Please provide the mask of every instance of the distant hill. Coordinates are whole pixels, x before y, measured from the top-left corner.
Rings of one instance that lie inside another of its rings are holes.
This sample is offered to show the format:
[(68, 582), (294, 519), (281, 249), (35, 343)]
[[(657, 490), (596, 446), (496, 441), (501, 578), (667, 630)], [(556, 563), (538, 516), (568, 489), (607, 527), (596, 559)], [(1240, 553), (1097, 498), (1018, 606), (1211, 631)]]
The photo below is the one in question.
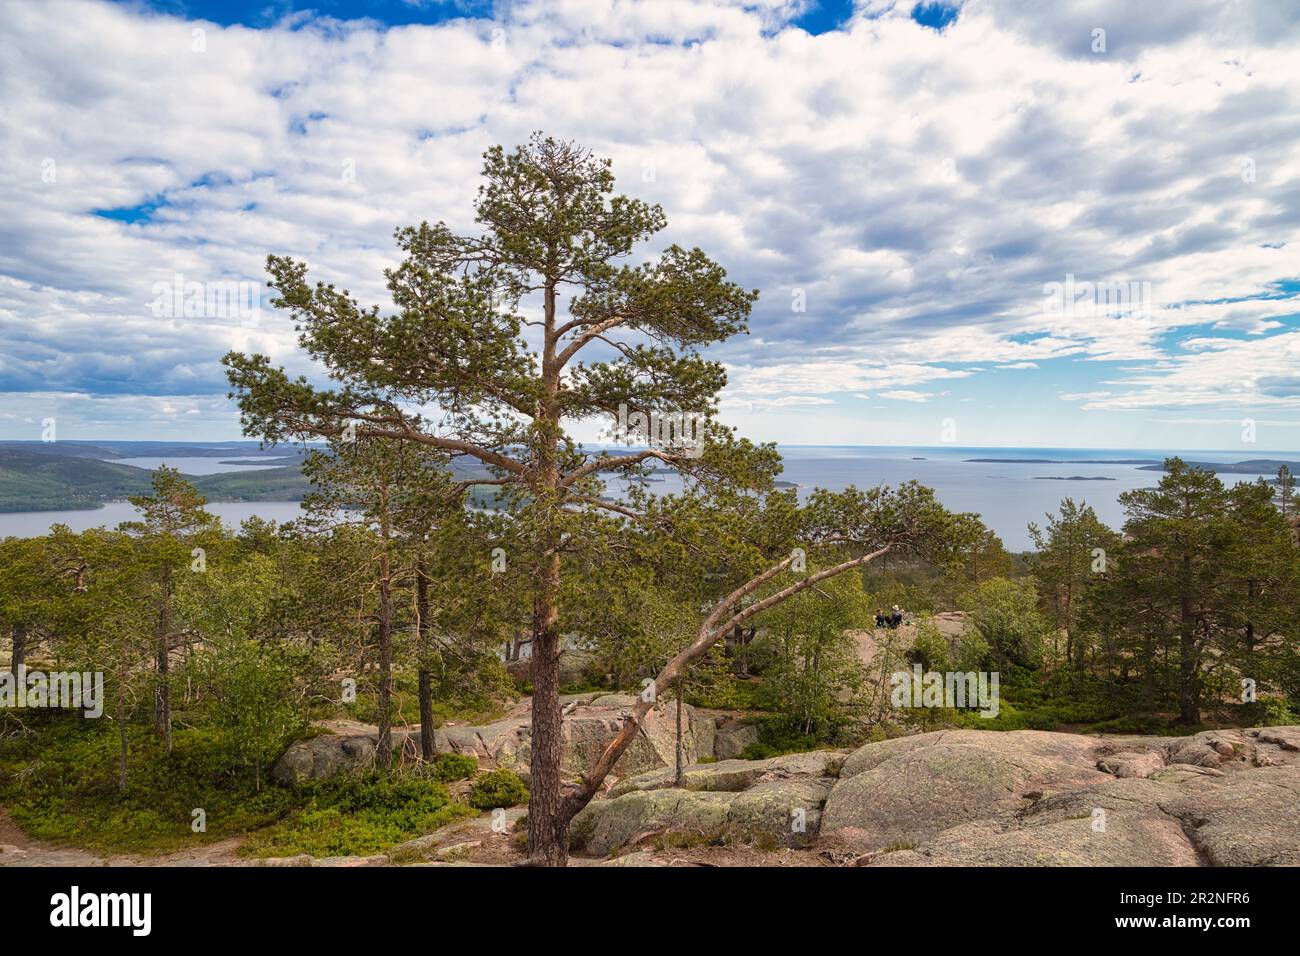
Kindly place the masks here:
[[(1253, 459), (1232, 463), (1189, 461), (1184, 462), (1187, 466), (1219, 473), (1244, 474), (1254, 474), (1275, 476), (1282, 465), (1287, 465), (1293, 473), (1300, 473), (1300, 462), (1271, 459)], [(1139, 470), (1165, 471), (1163, 463), (1142, 466)]]
[[(23, 450), (0, 446), (0, 512), (83, 509), (136, 495), (147, 494), (151, 486), (151, 470), (82, 456)], [(289, 467), (253, 466), (253, 470), (187, 477), (210, 501), (298, 501), (311, 487), (296, 465)]]
[(57, 457), (86, 458), (106, 460), (136, 457), (203, 457), (224, 458), (263, 455), (274, 457), (289, 454), (298, 457), (298, 449), (294, 446), (279, 450), (261, 447), (257, 441), (244, 441), (198, 444), (179, 442), (141, 441), (60, 441), (51, 442), (29, 441), (0, 441), (0, 450), (10, 450)]
[[(144, 457), (197, 457), (227, 459), (259, 453), (256, 441), (205, 445), (159, 442), (61, 442), (0, 442), (0, 512), (53, 511), (86, 509), (150, 492), (151, 470), (104, 459)], [(302, 451), (290, 445), (278, 455), (270, 454), (261, 462), (230, 462), (247, 466), (246, 470), (187, 477), (210, 502), (300, 501), (312, 488), (301, 472)], [(460, 480), (489, 477), (485, 468), (475, 461), (456, 459), (450, 471)], [(472, 488), (471, 499), (478, 507), (494, 507), (498, 501), (498, 489), (492, 485)]]
[(146, 492), (150, 486), (150, 472), (144, 469), (87, 458), (30, 451), (19, 451), (4, 446), (0, 451), (0, 512), (43, 510), (68, 510), (98, 506), (103, 503)]
[(192, 482), (209, 501), (300, 501), (312, 488), (297, 466), (285, 467), (259, 467), (255, 470), (232, 472), (189, 478)]

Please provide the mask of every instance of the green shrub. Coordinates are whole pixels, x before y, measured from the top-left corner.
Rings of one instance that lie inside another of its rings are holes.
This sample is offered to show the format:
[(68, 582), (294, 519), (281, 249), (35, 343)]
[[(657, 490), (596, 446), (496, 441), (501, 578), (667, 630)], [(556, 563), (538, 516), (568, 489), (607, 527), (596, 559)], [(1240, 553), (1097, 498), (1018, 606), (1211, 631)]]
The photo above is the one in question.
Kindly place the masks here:
[(747, 745), (739, 755), (740, 759), (749, 760), (761, 760), (779, 756), (782, 752), (766, 744), (760, 742), (756, 742)]
[(428, 771), (434, 779), (443, 782), (450, 782), (471, 777), (478, 769), (477, 759), (471, 756), (454, 753), (437, 754), (428, 766)]
[(1297, 715), (1289, 706), (1287, 700), (1280, 698), (1266, 698), (1249, 704), (1239, 705), (1234, 716), (1241, 724), (1260, 726), (1274, 726), (1291, 725), (1297, 723)]
[(740, 754), (741, 759), (754, 760), (765, 759), (785, 754), (807, 752), (825, 746), (838, 736), (842, 728), (828, 725), (817, 728), (820, 733), (810, 735), (802, 733), (799, 720), (777, 716), (760, 720), (757, 725), (759, 740), (746, 746)]
[(509, 769), (497, 769), (484, 774), (475, 781), (468, 798), (469, 805), (482, 810), (515, 806), (527, 802), (528, 790), (518, 775)]
[(316, 856), (371, 855), (475, 813), (466, 805), (453, 802), (444, 784), (423, 777), (373, 773), (306, 785), (310, 796), (303, 808), (276, 825), (251, 835), (242, 852), (258, 856), (287, 856), (305, 853)]
[(1149, 715), (1129, 715), (1094, 723), (1082, 729), (1086, 733), (1127, 734), (1144, 735), (1177, 736), (1195, 732), (1195, 728), (1181, 727), (1171, 719)]

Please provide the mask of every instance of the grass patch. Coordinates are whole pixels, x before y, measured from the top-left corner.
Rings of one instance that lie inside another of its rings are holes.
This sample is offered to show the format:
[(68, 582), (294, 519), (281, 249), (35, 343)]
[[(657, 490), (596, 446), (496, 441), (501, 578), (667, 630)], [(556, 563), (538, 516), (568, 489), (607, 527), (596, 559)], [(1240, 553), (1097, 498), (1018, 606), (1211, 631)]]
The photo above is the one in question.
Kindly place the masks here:
[(477, 811), (462, 803), (453, 802), (447, 788), (440, 782), (418, 777), (371, 773), (300, 787), (306, 798), (304, 805), (277, 824), (250, 835), (240, 854), (261, 857), (291, 856), (305, 853), (316, 857), (378, 854), (400, 843), (464, 818), (477, 816)]
[[(86, 721), (65, 714), (26, 714), (23, 721), (33, 733), (7, 733), (0, 737), (0, 797), (16, 823), (32, 838), (107, 853), (159, 854), (213, 842), (273, 823), (293, 807), (293, 793), (269, 786), (258, 791), (247, 778), (227, 771), (225, 751), (211, 731), (178, 727), (173, 731), (173, 754), (167, 755), (150, 727), (130, 727), (127, 785), (124, 791), (118, 785), (119, 740), (116, 728), (107, 721)], [(197, 808), (205, 812), (207, 832), (195, 833), (191, 828)]]

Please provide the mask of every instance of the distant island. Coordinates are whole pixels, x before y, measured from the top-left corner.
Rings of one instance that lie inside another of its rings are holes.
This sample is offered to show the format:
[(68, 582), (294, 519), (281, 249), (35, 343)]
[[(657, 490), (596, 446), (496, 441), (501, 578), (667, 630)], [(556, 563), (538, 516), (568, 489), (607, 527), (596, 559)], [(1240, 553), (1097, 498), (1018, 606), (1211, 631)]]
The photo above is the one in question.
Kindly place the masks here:
[[(1251, 459), (1231, 463), (1185, 460), (1188, 466), (1221, 474), (1244, 474), (1275, 475), (1284, 464), (1294, 473), (1300, 474), (1300, 462), (1277, 459)], [(1136, 466), (1138, 470), (1164, 472), (1164, 462), (1150, 459), (1079, 459), (1067, 460), (1036, 458), (973, 458), (962, 460), (969, 463), (1045, 464), (1126, 465)], [(1088, 479), (1081, 476), (1073, 476), (1069, 478), (1054, 478), (1050, 480), (1113, 480), (1109, 479)]]
[(1075, 475), (1073, 476), (1033, 476), (1033, 480), (1051, 480), (1074, 481), (1112, 481), (1116, 478), (1103, 476), (1081, 476)]
[(1161, 470), (1163, 469), (1163, 462), (1147, 459), (1083, 459), (1067, 460), (1036, 458), (973, 458), (963, 460), (969, 463), (1045, 464), (1084, 464), (1135, 465), (1146, 466)]

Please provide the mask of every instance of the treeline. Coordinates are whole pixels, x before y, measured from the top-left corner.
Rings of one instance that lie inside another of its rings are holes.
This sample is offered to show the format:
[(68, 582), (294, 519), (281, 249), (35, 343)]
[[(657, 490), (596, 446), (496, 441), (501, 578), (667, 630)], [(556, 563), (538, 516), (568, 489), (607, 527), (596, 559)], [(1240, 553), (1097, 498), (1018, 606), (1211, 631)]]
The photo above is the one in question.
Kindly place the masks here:
[(1207, 709), (1229, 702), (1254, 705), (1243, 713), (1263, 722), (1289, 722), (1300, 712), (1300, 569), (1293, 478), (1284, 466), (1275, 485), (1261, 479), (1227, 486), (1211, 471), (1190, 467), (1177, 458), (1165, 462), (1165, 473), (1156, 487), (1129, 491), (1120, 496), (1127, 515), (1121, 535), (1100, 524), (1092, 510), (1068, 500), (1043, 528), (1031, 528), (1038, 551), (1032, 563), (1043, 614), (1054, 638), (1049, 660), (1058, 674), (1068, 677), (1067, 686), (1126, 714), (1172, 713), (1184, 726), (1198, 725)]
[[(1184, 733), (1199, 726), (1291, 724), (1300, 719), (1300, 557), (1294, 481), (1285, 467), (1276, 479), (1226, 485), (1213, 473), (1171, 458), (1157, 486), (1124, 493), (1125, 522), (1120, 530), (1107, 527), (1086, 504), (1067, 499), (1043, 524), (1029, 526), (1036, 551), (1014, 556), (991, 534), (978, 535), (957, 564), (944, 568), (912, 560), (883, 560), (864, 572), (861, 584), (823, 591), (821, 605), (792, 607), (774, 619), (745, 659), (767, 679), (796, 667), (801, 679), (765, 706), (782, 713), (815, 689), (816, 706), (804, 706), (803, 732), (834, 743), (845, 728), (878, 737), (945, 726), (1131, 733)], [(996, 717), (945, 707), (898, 708), (890, 679), (918, 665), (927, 673), (998, 673), (1001, 698)], [(853, 628), (870, 627), (871, 609), (897, 606), (905, 608), (918, 624), (910, 635), (877, 628), (870, 667), (855, 664)], [(770, 672), (762, 648), (778, 637), (797, 652)], [(769, 679), (759, 699), (777, 685)]]
[[(782, 597), (792, 580), (809, 580), (837, 566), (789, 543), (813, 530), (807, 523), (821, 508), (845, 508), (845, 499), (818, 493), (801, 507), (791, 492), (741, 496), (717, 513), (684, 500), (662, 500), (674, 533), (610, 526), (608, 537), (575, 542), (563, 588), (568, 653), (581, 649), (588, 664), (572, 691), (594, 688), (639, 692), (699, 637), (701, 610), (721, 603), (735, 587), (732, 575), (718, 572), (764, 533), (793, 535), (779, 549), (791, 548), (789, 574), (763, 581), (746, 600), (759, 613), (735, 622), (659, 692), (691, 703), (762, 715), (751, 758), (947, 726), (1167, 732), (1203, 722), (1293, 723), (1300, 702), (1300, 651), (1294, 638), (1300, 604), (1300, 552), (1288, 486), (1278, 508), (1266, 482), (1225, 486), (1212, 474), (1171, 459), (1158, 487), (1126, 493), (1127, 520), (1121, 533), (1069, 498), (1043, 527), (1031, 527), (1037, 550), (1012, 555), (972, 517), (947, 515), (922, 488), (903, 489), (875, 498), (873, 511), (905, 505), (903, 514), (929, 517), (929, 550), (903, 550)], [(313, 454), (305, 466), (316, 491), (305, 501), (306, 518), (286, 526), (250, 519), (236, 533), (224, 528), (181, 474), (161, 468), (150, 494), (132, 499), (141, 518), (115, 528), (78, 533), (57, 526), (48, 537), (0, 541), (0, 622), (10, 639), (10, 668), (104, 673), (104, 722), (14, 709), (2, 715), (4, 735), (36, 738), (55, 720), (116, 738), (112, 780), (77, 780), (104, 813), (113, 805), (112, 790), (138, 798), (172, 785), (202, 752), (210, 785), (255, 795), (266, 787), (267, 768), (316, 719), (351, 716), (381, 728), (377, 766), (434, 765), (433, 731), (445, 718), (490, 718), (520, 693), (534, 689), (523, 673), (513, 681), (503, 660), (531, 647), (535, 605), (525, 550), (527, 505), (487, 512), (451, 506), (457, 484), (440, 459), (415, 444), (359, 440)], [(894, 676), (919, 664), (925, 671), (998, 672), (1003, 696), (995, 720), (967, 708), (898, 708), (892, 693)], [(900, 605), (917, 624), (913, 634), (873, 628), (875, 611)], [(392, 746), (392, 727), (419, 722), (422, 733), (406, 752)], [(66, 780), (35, 798), (33, 807), (66, 798)], [(857, 643), (871, 633), (876, 652), (868, 665)], [(42, 783), (28, 768), (11, 768), (29, 787)]]
[[(347, 509), (348, 496), (383, 488), (388, 473), (377, 475), (373, 486), (345, 488), (333, 478), (340, 463), (321, 455), (316, 465), (318, 488), (301, 523), (281, 526), (251, 518), (234, 534), (203, 508), (205, 500), (176, 470), (164, 468), (154, 473), (152, 494), (129, 499), (141, 513), (140, 520), (78, 533), (57, 525), (47, 537), (0, 541), (0, 614), (10, 638), (10, 668), (104, 673), (106, 708), (121, 740), (117, 785), (125, 790), (131, 770), (130, 726), (143, 717), (150, 722), (165, 753), (171, 753), (174, 726), (208, 726), (227, 755), (227, 771), (261, 787), (268, 766), (312, 716), (354, 714), (391, 727), (394, 717), (392, 677), (395, 655), (419, 674), (419, 711), (487, 708), (503, 695), (506, 679), (496, 655), (506, 624), (496, 592), (474, 586), (486, 573), (458, 574), (457, 563), (474, 561), (485, 551), (469, 543), (476, 530), (469, 520), (422, 528), (412, 541), (410, 499), (387, 499), (378, 533), (365, 512)], [(432, 719), (426, 722), (425, 756), (432, 756)], [(381, 766), (391, 760), (391, 748), (380, 748)], [(40, 715), (13, 711), (17, 719), (37, 720)]]

